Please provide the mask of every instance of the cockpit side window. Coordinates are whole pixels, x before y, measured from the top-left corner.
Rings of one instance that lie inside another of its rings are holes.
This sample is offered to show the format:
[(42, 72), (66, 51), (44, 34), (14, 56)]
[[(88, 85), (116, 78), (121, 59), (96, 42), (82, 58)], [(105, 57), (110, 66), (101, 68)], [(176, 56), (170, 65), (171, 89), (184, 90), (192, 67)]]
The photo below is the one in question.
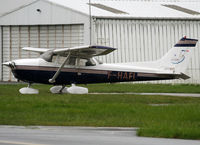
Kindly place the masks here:
[(74, 57), (70, 57), (66, 64), (67, 65), (76, 65), (76, 58)]
[[(53, 61), (51, 62), (54, 62), (56, 64), (62, 64), (65, 60), (67, 58), (59, 55), (55, 55), (57, 56), (53, 56)], [(76, 65), (76, 58), (74, 57), (70, 57), (66, 63), (65, 64), (65, 65), (69, 65), (73, 66)]]
[[(71, 56), (70, 57), (66, 63), (65, 65), (74, 66), (81, 66), (79, 67), (88, 66), (94, 66), (96, 65), (96, 61), (94, 59), (90, 58), (79, 58)], [(52, 62), (54, 62), (56, 64), (62, 64), (66, 58), (66, 57), (61, 56), (57, 55), (55, 56), (53, 56)]]
[(95, 61), (94, 61), (90, 58), (80, 58), (79, 61), (79, 66), (95, 66), (96, 65)]

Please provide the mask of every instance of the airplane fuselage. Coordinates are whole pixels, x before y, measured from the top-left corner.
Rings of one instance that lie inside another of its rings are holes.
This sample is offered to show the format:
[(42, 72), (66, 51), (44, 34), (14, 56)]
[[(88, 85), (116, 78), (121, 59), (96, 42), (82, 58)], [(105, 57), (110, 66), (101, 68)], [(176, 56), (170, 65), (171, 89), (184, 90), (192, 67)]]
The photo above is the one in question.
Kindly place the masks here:
[[(152, 68), (138, 67), (126, 64), (98, 64), (94, 66), (77, 66), (65, 65), (62, 69), (59, 75), (53, 84), (58, 85), (66, 85), (74, 83), (77, 84), (103, 83), (125, 82), (132, 81), (140, 81), (159, 80), (163, 80), (174, 79), (178, 78), (172, 73), (163, 72), (158, 69)], [(48, 81), (54, 76), (60, 65), (51, 62), (47, 62), (39, 57), (35, 59), (25, 59), (15, 60), (11, 67), (13, 73), (16, 78), (26, 82), (35, 83), (52, 84)]]

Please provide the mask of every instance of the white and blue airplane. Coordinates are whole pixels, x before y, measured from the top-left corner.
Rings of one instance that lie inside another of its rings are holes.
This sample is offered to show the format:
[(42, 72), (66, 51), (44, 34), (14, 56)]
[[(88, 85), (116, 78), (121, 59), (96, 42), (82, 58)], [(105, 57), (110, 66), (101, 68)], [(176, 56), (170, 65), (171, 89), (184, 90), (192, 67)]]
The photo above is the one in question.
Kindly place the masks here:
[(21, 49), (29, 51), (37, 52), (41, 54), (39, 58), (23, 59), (13, 60), (8, 62), (2, 63), (11, 68), (12, 72), (17, 79), (29, 83), (28, 87), (20, 89), (20, 93), (25, 94), (34, 94), (38, 93), (38, 90), (30, 88), (30, 84), (34, 83), (51, 84), (55, 86), (49, 90), (53, 93), (73, 93), (77, 94), (88, 93), (88, 89), (86, 88), (80, 87), (73, 85), (69, 88), (64, 87), (67, 85), (76, 84), (106, 83), (124, 82), (135, 81), (165, 80), (177, 79), (181, 78), (186, 79), (190, 78), (185, 73), (187, 67), (191, 56), (192, 47), (195, 47), (198, 40), (196, 39), (190, 39), (185, 36), (175, 44), (173, 48), (168, 51), (161, 59), (155, 61), (139, 62), (118, 63), (112, 64), (114, 63), (102, 63), (95, 58), (97, 56), (106, 55), (117, 49), (110, 47), (93, 45), (91, 46), (81, 46), (69, 48), (48, 49), (46, 48), (36, 48), (26, 47)]

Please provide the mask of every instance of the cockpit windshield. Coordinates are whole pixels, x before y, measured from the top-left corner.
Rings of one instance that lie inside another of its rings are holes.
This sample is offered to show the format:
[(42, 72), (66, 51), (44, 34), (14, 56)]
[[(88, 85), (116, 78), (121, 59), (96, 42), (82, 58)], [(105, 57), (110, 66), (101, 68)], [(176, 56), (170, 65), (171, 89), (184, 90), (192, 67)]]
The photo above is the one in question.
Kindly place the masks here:
[(49, 50), (51, 51), (48, 51), (42, 54), (40, 57), (41, 58), (48, 62), (52, 62), (53, 55), (53, 51)]
[[(66, 65), (71, 66), (78, 66), (82, 67), (87, 66), (94, 66), (98, 64), (102, 64), (102, 62), (95, 58), (80, 58), (72, 56), (71, 55), (65, 65), (66, 67)], [(65, 60), (67, 58), (59, 55), (54, 55), (52, 51), (48, 51), (44, 53), (39, 57), (41, 58), (48, 62), (51, 62), (57, 64), (62, 64)]]

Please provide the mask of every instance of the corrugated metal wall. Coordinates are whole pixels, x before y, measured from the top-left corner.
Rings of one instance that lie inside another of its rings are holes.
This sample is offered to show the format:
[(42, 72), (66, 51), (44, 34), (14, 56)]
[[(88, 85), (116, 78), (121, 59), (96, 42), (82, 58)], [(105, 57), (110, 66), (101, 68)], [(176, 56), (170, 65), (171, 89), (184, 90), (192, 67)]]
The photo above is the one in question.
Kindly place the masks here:
[[(84, 33), (84, 28), (83, 24), (79, 24), (75, 25), (61, 25), (39, 26), (4, 26), (2, 27), (3, 45), (3, 62), (5, 62), (11, 60), (22, 58), (32, 58), (37, 57), (40, 55), (37, 53), (29, 52), (21, 50), (21, 48), (26, 47), (52, 48), (71, 47), (81, 45), (85, 44), (84, 43), (84, 37), (83, 39)], [(11, 73), (10, 69), (4, 66), (3, 67), (3, 77), (2, 81), (16, 81), (12, 74)]]
[[(146, 61), (156, 60), (164, 55), (169, 49), (173, 47), (178, 40), (185, 35), (188, 37), (200, 39), (200, 21), (166, 20), (129, 20), (99, 19), (95, 20), (94, 38), (96, 43), (100, 45), (105, 45), (118, 48), (118, 50), (106, 56), (100, 58), (105, 62), (111, 63), (123, 62)], [(192, 60), (186, 73), (192, 78), (185, 81), (181, 80), (169, 81), (161, 81), (166, 83), (192, 83), (196, 84), (196, 83), (200, 84), (200, 46), (198, 42), (197, 46), (192, 53)]]

